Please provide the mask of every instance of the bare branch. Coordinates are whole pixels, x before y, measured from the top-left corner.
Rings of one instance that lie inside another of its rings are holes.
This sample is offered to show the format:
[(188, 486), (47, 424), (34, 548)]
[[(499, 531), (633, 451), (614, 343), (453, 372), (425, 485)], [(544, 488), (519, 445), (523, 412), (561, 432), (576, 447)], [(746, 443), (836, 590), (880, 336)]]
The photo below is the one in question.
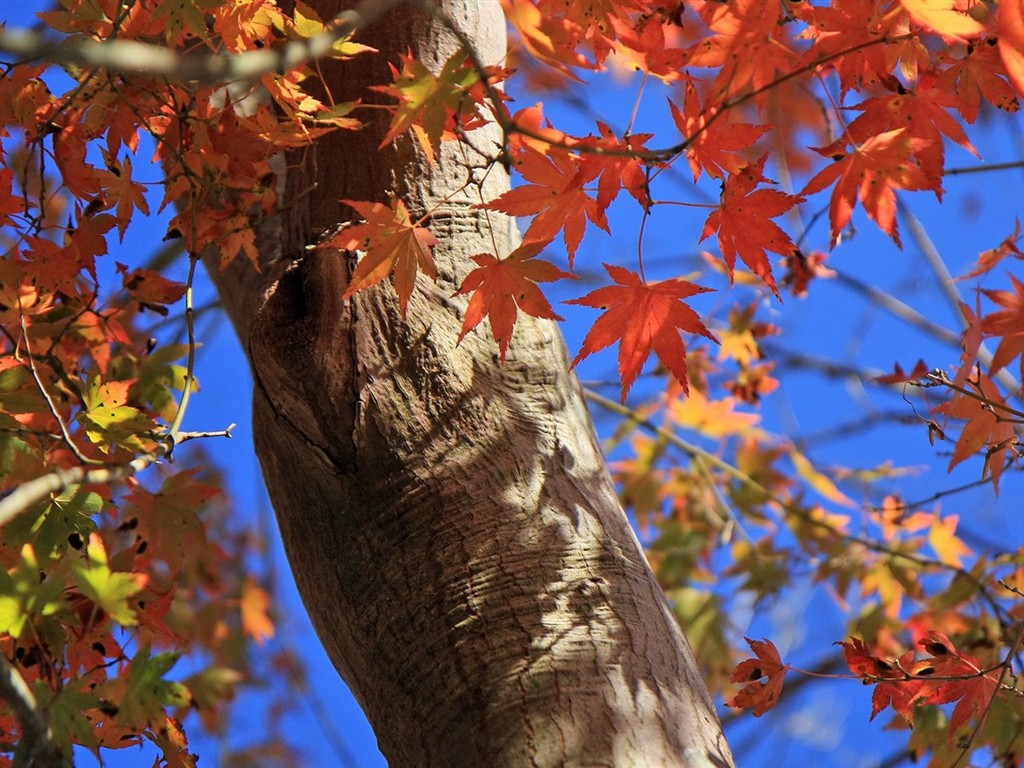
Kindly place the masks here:
[(289, 41), (278, 47), (241, 53), (183, 54), (171, 49), (130, 40), (100, 41), (83, 37), (57, 39), (28, 30), (0, 28), (0, 52), (16, 55), (22, 61), (42, 59), (59, 64), (74, 64), (91, 68), (103, 68), (112, 72), (170, 78), (180, 82), (195, 81), (211, 84), (256, 77), (271, 72), (285, 72), (328, 53), (336, 42), (372, 23), (402, 0), (364, 0), (356, 8), (342, 12), (325, 25), (324, 31), (305, 40)]
[(0, 655), (0, 697), (5, 700), (21, 724), (21, 741), (19, 745), (25, 760), (23, 764), (38, 768), (67, 768), (72, 764), (65, 757), (62, 749), (54, 740), (45, 715), (39, 708), (33, 693), (20, 673), (5, 656)]
[(0, 501), (0, 528), (36, 503), (52, 494), (58, 494), (71, 485), (86, 483), (109, 484), (136, 474), (171, 453), (177, 445), (191, 439), (211, 437), (229, 437), (235, 425), (231, 424), (224, 430), (217, 432), (177, 432), (162, 439), (153, 450), (125, 463), (90, 468), (82, 464), (67, 470), (58, 469), (20, 485)]

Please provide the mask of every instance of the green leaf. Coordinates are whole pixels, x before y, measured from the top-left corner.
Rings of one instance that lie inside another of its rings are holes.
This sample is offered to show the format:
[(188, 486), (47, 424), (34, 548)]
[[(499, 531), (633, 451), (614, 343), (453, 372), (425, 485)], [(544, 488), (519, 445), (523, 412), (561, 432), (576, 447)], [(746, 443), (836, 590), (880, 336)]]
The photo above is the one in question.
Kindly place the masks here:
[(132, 659), (125, 676), (113, 684), (123, 683), (122, 695), (116, 700), (119, 706), (117, 720), (125, 724), (158, 723), (167, 716), (163, 707), (188, 707), (193, 698), (188, 688), (182, 683), (165, 680), (164, 676), (174, 667), (180, 657), (181, 653), (167, 652), (150, 656), (150, 646), (145, 646)]
[(144, 574), (116, 573), (110, 570), (105, 549), (99, 535), (94, 533), (90, 538), (87, 550), (88, 560), (86, 565), (76, 565), (73, 570), (74, 582), (83, 595), (90, 599), (105, 611), (113, 621), (123, 626), (131, 626), (137, 624), (137, 618), (128, 600), (144, 588), (148, 578)]
[(18, 547), (31, 542), (38, 557), (46, 561), (51, 561), (63, 556), (73, 541), (78, 543), (76, 548), (80, 548), (97, 528), (92, 518), (102, 510), (103, 500), (98, 494), (84, 490), (81, 486), (71, 485), (55, 498), (36, 505), (6, 524), (0, 531), (0, 542), (6, 547)]
[(32, 545), (26, 544), (21, 548), (20, 559), (11, 571), (0, 570), (0, 633), (6, 633), (17, 640), (23, 633), (31, 617), (49, 615), (61, 609), (65, 605), (62, 596), (65, 581), (52, 572), (47, 579), (40, 580), (40, 566)]

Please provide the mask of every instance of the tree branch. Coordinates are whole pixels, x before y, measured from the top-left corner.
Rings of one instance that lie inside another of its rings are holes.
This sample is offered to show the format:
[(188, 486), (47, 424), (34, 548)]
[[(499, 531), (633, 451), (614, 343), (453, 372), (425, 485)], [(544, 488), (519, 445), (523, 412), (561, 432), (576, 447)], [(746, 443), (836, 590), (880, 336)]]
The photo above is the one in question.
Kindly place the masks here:
[(109, 484), (137, 473), (171, 453), (177, 445), (191, 439), (219, 436), (228, 437), (235, 425), (231, 424), (224, 430), (217, 432), (178, 432), (163, 438), (153, 450), (124, 463), (91, 468), (81, 465), (66, 470), (58, 469), (20, 485), (0, 501), (0, 528), (36, 503), (52, 494), (57, 494), (74, 484)]
[(288, 41), (280, 47), (241, 53), (182, 54), (172, 49), (129, 40), (101, 41), (83, 37), (59, 39), (20, 29), (0, 29), (0, 52), (13, 54), (23, 61), (42, 59), (59, 64), (75, 64), (91, 68), (100, 67), (112, 72), (168, 78), (181, 82), (194, 81), (213, 84), (255, 77), (271, 72), (285, 72), (324, 55), (340, 40), (370, 24), (403, 0), (364, 0), (356, 8), (340, 13), (325, 25), (324, 31), (305, 40)]
[(21, 740), (18, 747), (25, 761), (23, 764), (37, 768), (67, 768), (72, 764), (65, 757), (62, 749), (54, 740), (45, 715), (39, 708), (33, 693), (20, 673), (5, 656), (0, 655), (0, 697), (6, 701), (21, 724)]

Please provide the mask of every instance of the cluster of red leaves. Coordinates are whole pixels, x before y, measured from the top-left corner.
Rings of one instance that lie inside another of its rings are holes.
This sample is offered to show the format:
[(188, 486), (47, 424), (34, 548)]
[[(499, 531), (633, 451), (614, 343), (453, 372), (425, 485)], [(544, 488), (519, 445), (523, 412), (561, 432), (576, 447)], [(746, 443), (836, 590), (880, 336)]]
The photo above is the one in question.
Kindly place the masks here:
[[(943, 632), (931, 631), (917, 642), (926, 654), (919, 659), (912, 649), (896, 659), (879, 657), (859, 638), (839, 642), (850, 670), (873, 686), (871, 719), (890, 706), (908, 725), (914, 723), (914, 707), (955, 703), (949, 719), (947, 741), (952, 742), (958, 731), (973, 718), (983, 717), (1000, 691), (1001, 668), (989, 669), (983, 667), (977, 658), (957, 648)], [(737, 708), (750, 708), (755, 716), (760, 716), (779, 703), (784, 677), (790, 666), (783, 664), (776, 646), (769, 640), (755, 641), (745, 638), (756, 657), (737, 664), (730, 681), (745, 684), (727, 704)]]
[[(114, 237), (123, 238), (133, 221), (156, 207), (176, 206), (167, 236), (182, 238), (190, 255), (216, 248), (223, 264), (240, 255), (256, 261), (252, 219), (273, 209), (275, 198), (268, 159), (283, 148), (301, 145), (328, 130), (359, 126), (344, 111), (312, 99), (302, 91), (303, 69), (261, 78), (271, 102), (237, 107), (246, 94), (95, 69), (50, 73), (43, 65), (7, 64), (0, 79), (0, 244), (0, 496), (55, 470), (82, 467), (98, 472), (123, 470), (134, 457), (151, 455), (178, 415), (184, 390), (193, 387), (186, 345), (157, 343), (146, 327), (180, 302), (187, 289), (143, 263), (101, 265)], [(243, 568), (255, 542), (229, 527), (213, 473), (165, 466), (119, 484), (74, 484), (23, 511), (0, 528), (0, 650), (29, 685), (59, 743), (93, 751), (153, 742), (165, 766), (194, 766), (180, 720), (193, 711), (211, 731), (223, 730), (234, 689), (254, 672), (246, 640), (260, 642), (273, 635), (267, 592)], [(96, 36), (237, 53), (315, 34), (324, 26), (302, 2), (290, 16), (270, 1), (180, 3), (68, 0), (40, 18), (73, 41)], [(141, 181), (134, 171), (145, 134), (168, 176), (163, 183)], [(8, 708), (0, 717), (5, 743), (18, 742), (20, 724)], [(177, 658), (189, 650), (198, 653), (190, 673), (169, 679)], [(331, 54), (344, 58), (360, 51), (343, 40)], [(76, 79), (66, 93), (52, 90), (69, 75)], [(100, 286), (102, 274), (117, 274), (113, 285)]]
[[(806, 263), (790, 236), (774, 220), (818, 193), (831, 190), (831, 246), (836, 246), (858, 202), (885, 233), (899, 243), (895, 214), (897, 190), (930, 190), (941, 197), (945, 137), (976, 154), (959, 119), (973, 122), (982, 102), (1013, 112), (1020, 108), (1013, 89), (1024, 81), (1019, 45), (1021, 23), (1015, 8), (992, 9), (972, 1), (936, 5), (916, 0), (782, 4), (769, 0), (733, 0), (729, 2), (567, 4), (553, 0), (507, 0), (504, 9), (523, 49), (518, 55), (566, 77), (612, 64), (636, 69), (667, 84), (680, 83), (682, 93), (668, 105), (681, 139), (665, 150), (649, 150), (650, 133), (616, 133), (599, 120), (592, 136), (572, 136), (544, 125), (538, 108), (508, 115), (503, 104), (487, 104), (506, 131), (506, 149), (524, 184), (481, 206), (510, 215), (533, 217), (523, 237), (527, 243), (545, 245), (562, 237), (571, 270), (590, 223), (608, 232), (607, 210), (623, 187), (649, 213), (652, 178), (679, 157), (686, 157), (696, 182), (703, 173), (722, 182), (721, 204), (708, 216), (700, 239), (714, 235), (731, 276), (739, 259), (778, 296), (769, 253), (799, 267)], [(835, 72), (843, 95), (868, 92), (864, 100), (835, 109), (840, 135), (815, 151), (830, 161), (811, 175), (799, 195), (774, 190), (764, 172), (767, 156), (750, 156), (751, 147), (808, 126), (770, 124), (762, 119), (770, 94), (793, 81), (807, 83), (827, 72)], [(454, 138), (478, 125), (487, 93), (479, 73), (459, 54), (434, 75), (406, 57), (393, 85), (383, 89), (399, 101), (386, 141), (408, 128), (414, 131), (431, 157), (442, 139)], [(675, 375), (685, 374), (685, 344), (647, 345)], [(619, 354), (624, 396), (648, 355), (637, 358), (634, 347)], [(507, 349), (515, 317), (499, 309), (502, 359)], [(593, 335), (592, 343), (632, 336), (625, 326)], [(636, 326), (663, 327), (658, 315), (633, 314)], [(740, 122), (741, 106), (752, 101), (761, 122)], [(492, 290), (477, 300), (508, 304), (511, 293)], [(804, 291), (807, 277), (801, 273), (790, 279), (796, 293)], [(404, 278), (399, 294), (404, 306), (411, 287)], [(839, 109), (863, 113), (847, 124)], [(601, 348), (586, 341), (578, 359)], [(509, 75), (503, 70), (487, 74), (492, 83)], [(698, 325), (675, 326), (694, 334)], [(458, 293), (473, 294), (465, 283)]]
[(915, 706), (956, 703), (949, 718), (948, 740), (952, 742), (958, 730), (967, 724), (972, 717), (981, 717), (988, 710), (1000, 689), (1001, 668), (987, 669), (973, 656), (957, 648), (944, 633), (932, 631), (919, 640), (918, 644), (926, 654), (919, 659), (912, 649), (896, 659), (879, 657), (861, 640), (856, 638), (841, 642), (846, 662), (852, 672), (862, 677), (865, 683), (874, 685), (871, 719), (889, 706), (909, 724), (913, 723)]

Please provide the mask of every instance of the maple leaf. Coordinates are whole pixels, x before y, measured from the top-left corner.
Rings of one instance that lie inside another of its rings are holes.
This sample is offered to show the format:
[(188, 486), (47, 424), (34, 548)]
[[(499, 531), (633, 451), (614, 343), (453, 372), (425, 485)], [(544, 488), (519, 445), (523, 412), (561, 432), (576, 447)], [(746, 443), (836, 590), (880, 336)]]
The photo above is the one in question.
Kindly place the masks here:
[(771, 0), (735, 0), (729, 3), (708, 3), (704, 5), (706, 22), (714, 34), (699, 41), (691, 49), (689, 65), (693, 67), (719, 68), (711, 87), (713, 94), (722, 101), (746, 92), (764, 89), (776, 79), (778, 72), (788, 72), (796, 68), (798, 56), (791, 46), (780, 39), (786, 34), (780, 18), (780, 4)]
[(641, 16), (635, 25), (617, 16), (612, 16), (610, 19), (620, 45), (615, 52), (631, 63), (633, 67), (647, 74), (657, 77), (664, 82), (671, 82), (680, 78), (680, 71), (689, 58), (689, 52), (679, 48), (666, 48), (666, 26), (656, 13), (645, 17)]
[(107, 452), (111, 443), (135, 450), (141, 450), (145, 445), (141, 436), (155, 428), (154, 422), (138, 408), (127, 405), (128, 393), (133, 380), (102, 382), (98, 376), (93, 376), (83, 396), (84, 409), (77, 415), (77, 420), (82, 423), (90, 440), (100, 446), (101, 450)]
[(685, 346), (680, 336), (680, 331), (699, 334), (717, 342), (695, 312), (683, 302), (684, 298), (712, 290), (675, 278), (651, 284), (645, 283), (636, 272), (604, 263), (605, 268), (617, 285), (599, 288), (583, 297), (565, 302), (605, 310), (585, 337), (582, 347), (573, 362), (574, 366), (591, 354), (619, 342), (618, 364), (622, 383), (621, 398), (623, 403), (631, 386), (653, 350), (683, 388), (688, 393)]
[(869, 720), (873, 720), (879, 712), (890, 706), (909, 723), (913, 721), (914, 701), (922, 687), (922, 683), (905, 678), (914, 658), (913, 651), (906, 652), (895, 664), (872, 653), (870, 648), (861, 639), (854, 637), (849, 642), (840, 640), (837, 644), (843, 647), (845, 660), (853, 673), (862, 676), (865, 682), (870, 682), (876, 684), (872, 696), (872, 711)]
[(275, 628), (269, 614), (270, 598), (266, 591), (260, 587), (252, 577), (247, 577), (243, 585), (240, 601), (240, 607), (243, 631), (254, 639), (257, 645), (262, 645), (265, 641), (274, 637), (275, 633)]
[(517, 31), (523, 44), (536, 59), (554, 68), (562, 74), (575, 80), (580, 79), (570, 71), (569, 67), (590, 67), (589, 62), (576, 50), (578, 41), (582, 38), (584, 32), (581, 26), (566, 18), (544, 14), (539, 7), (530, 0), (503, 0), (502, 4), (507, 20)]
[(25, 267), (26, 272), (37, 285), (48, 292), (58, 292), (70, 295), (75, 294), (75, 279), (82, 267), (76, 249), (69, 247), (62, 247), (50, 240), (44, 238), (28, 235), (23, 238), (25, 244), (30, 248), (23, 255), (29, 260)]
[(963, 39), (975, 36), (984, 31), (984, 25), (968, 15), (955, 9), (956, 0), (899, 0), (901, 4), (910, 16), (913, 21), (943, 36)]
[(1007, 454), (1017, 440), (1013, 422), (1006, 418), (1005, 401), (998, 388), (989, 377), (979, 373), (977, 379), (967, 382), (974, 391), (967, 393), (955, 392), (950, 400), (935, 407), (934, 411), (947, 417), (966, 421), (957, 440), (949, 466), (950, 471), (958, 464), (975, 455), (984, 448), (987, 452), (981, 475), (989, 474), (996, 492)]
[(937, 520), (929, 527), (928, 536), (929, 543), (941, 562), (951, 565), (957, 568), (962, 568), (962, 556), (971, 554), (971, 550), (955, 533), (959, 520), (959, 515), (949, 515), (941, 520)]
[(132, 180), (132, 166), (130, 158), (126, 157), (124, 161), (120, 164), (108, 159), (107, 165), (112, 174), (111, 182), (105, 191), (105, 196), (108, 200), (112, 198), (116, 201), (116, 220), (118, 229), (119, 239), (123, 240), (125, 231), (133, 216), (136, 209), (144, 215), (149, 215), (149, 208), (145, 196), (145, 186)]
[[(314, 9), (305, 3), (297, 0), (290, 29), (300, 38), (309, 39), (321, 34), (328, 29)], [(350, 40), (351, 35), (346, 35), (335, 42), (329, 50), (323, 55), (327, 58), (342, 60), (347, 60), (360, 53), (376, 53), (377, 49), (359, 43), (355, 43)]]
[(574, 277), (549, 262), (533, 258), (544, 247), (539, 244), (524, 244), (501, 260), (490, 254), (479, 254), (471, 257), (479, 266), (467, 275), (455, 295), (472, 294), (457, 343), (479, 324), (485, 316), (489, 317), (492, 334), (499, 347), (500, 360), (503, 364), (516, 321), (517, 309), (535, 317), (557, 320), (563, 320), (554, 311), (536, 283)]
[[(983, 294), (1004, 309), (986, 315), (981, 321), (981, 329), (985, 335), (1000, 337), (999, 343), (990, 365), (989, 375), (994, 375), (1017, 357), (1024, 353), (1024, 284), (1013, 275), (1009, 274), (1013, 291), (982, 290)], [(1024, 356), (1020, 360), (1022, 374), (1024, 374)]]
[(168, 313), (166, 305), (176, 303), (185, 293), (188, 288), (185, 284), (169, 280), (153, 270), (138, 268), (129, 273), (127, 266), (119, 262), (114, 262), (117, 270), (122, 276), (122, 285), (141, 306), (164, 316)]
[[(135, 537), (137, 570), (157, 559), (166, 565), (169, 575), (175, 577), (184, 566), (201, 572), (210, 567), (207, 552), (211, 548), (206, 538), (206, 531), (199, 513), (205, 503), (218, 494), (218, 490), (197, 480), (198, 468), (177, 473), (166, 478), (159, 489), (153, 492), (137, 484), (124, 500), (125, 519), (119, 530), (132, 532)], [(140, 543), (145, 543), (144, 551), (139, 550)]]
[(373, 286), (393, 273), (393, 282), (404, 318), (408, 301), (413, 289), (417, 272), (420, 268), (432, 279), (436, 279), (436, 270), (431, 249), (438, 241), (430, 231), (412, 220), (404, 202), (394, 197), (389, 204), (344, 200), (340, 201), (356, 210), (365, 219), (364, 223), (346, 226), (321, 246), (350, 251), (364, 251), (353, 273), (343, 298), (348, 299), (357, 292)]
[(767, 255), (768, 251), (787, 256), (798, 250), (787, 234), (771, 220), (802, 201), (803, 197), (788, 195), (778, 190), (754, 188), (765, 179), (762, 173), (767, 154), (754, 164), (745, 166), (739, 173), (730, 175), (724, 186), (719, 207), (708, 216), (700, 239), (704, 240), (717, 230), (719, 246), (728, 267), (731, 279), (737, 254), (746, 265), (768, 285), (777, 298), (781, 298), (774, 280)]
[(101, 538), (97, 533), (91, 533), (86, 550), (88, 558), (86, 563), (73, 566), (74, 583), (83, 595), (106, 612), (112, 620), (123, 626), (131, 626), (137, 623), (136, 615), (129, 605), (128, 599), (146, 586), (148, 576), (144, 574), (113, 572), (109, 566), (107, 554)]
[(969, 140), (962, 126), (948, 110), (956, 106), (959, 100), (945, 90), (936, 87), (936, 78), (929, 74), (922, 75), (915, 89), (909, 91), (891, 77), (883, 80), (884, 84), (896, 93), (867, 100), (851, 108), (864, 112), (849, 125), (844, 136), (834, 144), (820, 150), (822, 154), (833, 155), (847, 143), (861, 145), (870, 138), (895, 128), (906, 128), (908, 135), (921, 140), (912, 151), (916, 161), (930, 181), (929, 187), (938, 191), (943, 174), (944, 158), (944, 135), (980, 159), (980, 155)]
[(879, 376), (873, 380), (880, 384), (896, 384), (919, 380), (926, 376), (929, 370), (923, 360), (919, 359), (912, 369), (910, 373), (906, 373), (898, 362), (896, 362), (892, 373)]
[(584, 185), (593, 179), (600, 170), (592, 165), (584, 166), (578, 157), (566, 151), (552, 148), (547, 156), (528, 148), (516, 159), (516, 169), (530, 184), (517, 187), (495, 199), (478, 207), (500, 211), (513, 216), (535, 216), (523, 236), (524, 242), (549, 243), (562, 229), (571, 269), (577, 248), (582, 240), (588, 219), (606, 232), (610, 231), (606, 217), (594, 198), (584, 192)]
[(584, 155), (582, 161), (583, 177), (598, 177), (597, 207), (604, 213), (617, 196), (620, 190), (624, 189), (642, 206), (646, 206), (649, 200), (648, 192), (647, 163), (629, 153), (646, 151), (644, 145), (653, 134), (631, 134), (620, 140), (616, 138), (611, 128), (602, 122), (597, 122), (600, 138), (590, 137), (580, 140), (579, 146), (598, 151)]
[(971, 271), (957, 279), (963, 280), (980, 275), (992, 269), (1008, 256), (1013, 255), (1016, 259), (1024, 260), (1024, 252), (1016, 245), (1021, 236), (1020, 220), (1016, 217), (1014, 232), (1009, 235), (995, 248), (983, 251), (979, 254), (976, 265)]
[(720, 118), (711, 122), (719, 107), (701, 106), (697, 92), (692, 82), (688, 81), (685, 88), (682, 112), (670, 99), (669, 104), (674, 122), (687, 143), (686, 154), (695, 182), (699, 179), (702, 168), (712, 178), (724, 179), (726, 173), (738, 174), (748, 162), (738, 152), (750, 148), (771, 126), (757, 126), (752, 124), (732, 123)]
[(998, 16), (998, 43), (999, 53), (1009, 79), (1020, 94), (1024, 95), (1024, 4), (1012, 2), (1006, 2), (999, 5)]
[[(747, 683), (726, 705), (736, 708), (752, 708), (754, 716), (758, 717), (778, 704), (785, 674), (789, 667), (783, 664), (777, 649), (770, 640), (755, 641), (744, 637), (756, 657), (740, 662), (735, 668), (730, 678), (730, 682)], [(763, 678), (767, 678), (765, 682), (759, 682)]]
[(801, 194), (806, 195), (816, 193), (835, 183), (830, 204), (831, 246), (835, 247), (843, 229), (850, 220), (858, 196), (869, 216), (900, 246), (896, 222), (896, 208), (895, 189), (919, 190), (933, 188), (938, 196), (942, 193), (911, 158), (911, 154), (922, 147), (925, 140), (911, 137), (904, 127), (872, 136), (846, 154), (831, 154), (834, 162), (820, 171), (806, 186)]
[(939, 90), (956, 95), (953, 105), (967, 122), (973, 123), (977, 117), (982, 98), (1003, 111), (1015, 113), (1020, 111), (1021, 106), (1012, 86), (1006, 79), (1006, 70), (998, 48), (991, 44), (968, 46), (966, 57), (954, 58), (946, 51), (939, 51), (938, 58), (945, 66), (940, 70), (937, 81)]
[(822, 252), (813, 252), (806, 255), (798, 249), (784, 257), (783, 261), (786, 271), (781, 283), (797, 298), (804, 298), (807, 294), (808, 288), (812, 279), (829, 279), (835, 276), (835, 272), (823, 265), (829, 254)]
[(804, 55), (805, 65), (843, 53), (829, 63), (839, 75), (841, 92), (876, 82), (891, 72), (894, 44), (882, 44), (888, 38), (896, 38), (906, 27), (905, 18), (890, 12), (888, 5), (877, 0), (865, 0), (822, 6), (801, 3), (794, 9), (796, 16), (808, 24), (800, 37), (813, 37), (816, 43)]
[[(460, 48), (445, 63), (437, 76), (410, 53), (401, 57), (402, 70), (391, 69), (396, 82), (386, 86), (375, 86), (371, 89), (393, 97), (398, 101), (389, 130), (380, 143), (383, 147), (411, 128), (432, 163), (437, 157), (442, 139), (456, 137), (455, 130), (468, 131), (485, 124), (477, 109), (482, 102), (485, 94), (479, 72)], [(492, 83), (500, 79), (500, 70), (495, 69), (489, 73)]]
[(983, 668), (978, 659), (958, 649), (943, 632), (931, 631), (918, 642), (931, 656), (919, 662), (915, 669), (916, 674), (948, 678), (957, 676), (963, 679), (936, 681), (929, 684), (919, 695), (922, 704), (940, 704), (957, 702), (950, 717), (948, 738), (951, 743), (957, 730), (965, 725), (972, 714), (984, 712), (998, 691), (998, 676), (992, 673), (981, 674)]

